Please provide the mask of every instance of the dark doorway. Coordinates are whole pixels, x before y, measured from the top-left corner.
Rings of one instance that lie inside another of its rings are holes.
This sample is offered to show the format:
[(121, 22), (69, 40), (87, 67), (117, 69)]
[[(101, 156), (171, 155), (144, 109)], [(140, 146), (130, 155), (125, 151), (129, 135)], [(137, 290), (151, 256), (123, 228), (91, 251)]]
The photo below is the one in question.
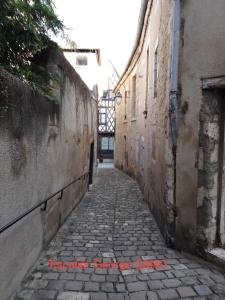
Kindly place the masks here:
[(90, 186), (93, 182), (93, 172), (94, 156), (94, 143), (91, 143), (90, 147), (90, 151), (89, 166), (89, 184)]
[[(221, 101), (220, 102), (220, 106), (219, 133), (219, 140), (218, 169), (218, 183), (217, 216), (217, 245), (221, 246), (222, 244), (224, 247), (225, 239), (225, 186), (225, 105), (224, 101)], [(218, 94), (221, 98), (223, 100), (225, 95), (225, 93), (218, 93)]]

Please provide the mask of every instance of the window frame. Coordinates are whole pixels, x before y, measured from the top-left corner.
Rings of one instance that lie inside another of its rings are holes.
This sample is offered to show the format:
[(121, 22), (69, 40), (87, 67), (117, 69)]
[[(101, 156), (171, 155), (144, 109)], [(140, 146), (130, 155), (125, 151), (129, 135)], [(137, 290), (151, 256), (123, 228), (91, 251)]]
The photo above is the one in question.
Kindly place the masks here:
[(136, 108), (137, 92), (137, 77), (136, 73), (133, 75), (131, 80), (132, 80), (131, 84), (132, 88), (131, 107), (131, 120), (135, 120), (136, 118)]

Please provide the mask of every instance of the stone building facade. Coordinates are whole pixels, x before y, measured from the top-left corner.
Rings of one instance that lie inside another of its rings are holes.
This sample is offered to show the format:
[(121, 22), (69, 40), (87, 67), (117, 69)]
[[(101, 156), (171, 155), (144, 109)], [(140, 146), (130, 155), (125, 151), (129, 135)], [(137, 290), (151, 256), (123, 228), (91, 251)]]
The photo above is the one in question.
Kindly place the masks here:
[(89, 89), (65, 58), (61, 52), (53, 50), (47, 50), (40, 59), (42, 64), (60, 77), (58, 83), (52, 87), (55, 101), (51, 101), (38, 94), (34, 94), (30, 88), (22, 83), (16, 78), (2, 71), (2, 75), (7, 79), (8, 95), (7, 101), (1, 99), (0, 130), (0, 157), (1, 161), (0, 172), (0, 224), (1, 228), (9, 222), (27, 211), (48, 197), (79, 178), (78, 180), (54, 196), (48, 203), (44, 212), (44, 205), (36, 209), (9, 228), (0, 234), (0, 263), (1, 267), (0, 278), (0, 294), (2, 300), (8, 299), (29, 269), (35, 262), (44, 246), (48, 243), (73, 209), (82, 198), (88, 187), (88, 173), (90, 169), (95, 174), (97, 139), (97, 101), (92, 97)]
[(123, 95), (122, 102), (116, 106), (116, 144), (115, 163), (117, 167), (134, 177), (139, 183), (166, 240), (178, 248), (204, 255), (211, 249), (224, 244), (224, 202), (225, 196), (223, 172), (224, 116), (224, 109), (225, 43), (223, 38), (225, 34), (225, 2), (221, 0), (212, 1), (208, 0), (143, 0), (136, 43), (128, 64), (115, 89)]

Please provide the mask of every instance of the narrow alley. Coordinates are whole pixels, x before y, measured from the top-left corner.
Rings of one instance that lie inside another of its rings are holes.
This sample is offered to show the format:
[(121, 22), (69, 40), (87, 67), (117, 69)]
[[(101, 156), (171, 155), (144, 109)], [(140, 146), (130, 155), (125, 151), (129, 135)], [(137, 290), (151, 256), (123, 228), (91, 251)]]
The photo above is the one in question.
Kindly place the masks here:
[[(160, 299), (225, 299), (225, 278), (219, 269), (200, 259), (168, 248), (164, 243), (157, 225), (143, 198), (138, 186), (132, 179), (117, 169), (108, 169), (102, 168), (97, 170), (98, 174), (92, 190), (87, 193), (84, 198), (78, 205), (61, 228), (23, 282), (22, 287), (14, 300), (42, 300), (46, 299), (69, 300), (120, 300), (125, 299), (138, 300), (147, 299), (151, 300)], [(134, 264), (139, 260), (146, 261), (160, 261), (165, 260), (167, 265), (162, 268), (152, 268), (148, 267), (141, 269)], [(123, 270), (111, 267), (104, 267), (98, 262), (97, 267), (93, 262), (97, 259), (103, 262), (125, 263), (130, 262), (132, 266)], [(59, 268), (59, 263), (56, 268), (57, 262), (79, 262), (84, 262), (83, 268)]]

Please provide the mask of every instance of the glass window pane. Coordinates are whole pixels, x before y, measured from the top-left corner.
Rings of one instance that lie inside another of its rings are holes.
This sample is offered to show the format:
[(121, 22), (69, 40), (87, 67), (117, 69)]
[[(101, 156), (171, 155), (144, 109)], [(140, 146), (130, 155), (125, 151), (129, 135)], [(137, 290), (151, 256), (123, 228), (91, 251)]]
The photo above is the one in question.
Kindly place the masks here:
[(108, 145), (109, 141), (108, 137), (102, 137), (101, 142), (101, 149), (104, 150), (108, 150)]
[(106, 122), (106, 114), (104, 114), (100, 113), (99, 118), (100, 125), (101, 124), (105, 124)]
[(114, 137), (110, 137), (109, 140), (109, 150), (114, 150)]

